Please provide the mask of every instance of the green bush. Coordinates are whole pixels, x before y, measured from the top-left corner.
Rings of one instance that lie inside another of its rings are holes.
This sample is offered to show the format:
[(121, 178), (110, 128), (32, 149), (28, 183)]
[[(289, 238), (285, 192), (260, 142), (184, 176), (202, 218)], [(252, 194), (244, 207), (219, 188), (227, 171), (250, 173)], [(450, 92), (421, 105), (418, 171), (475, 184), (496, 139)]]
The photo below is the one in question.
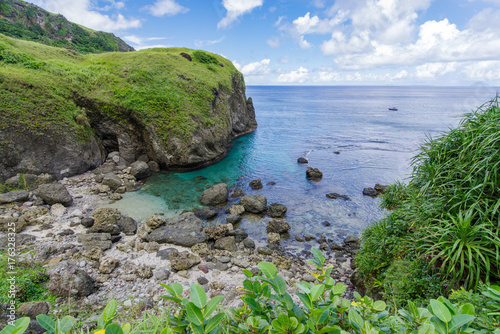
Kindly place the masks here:
[(219, 62), (216, 57), (213, 56), (203, 51), (198, 50), (193, 52), (193, 59), (194, 59), (199, 62), (205, 64), (212, 64), (219, 65)]

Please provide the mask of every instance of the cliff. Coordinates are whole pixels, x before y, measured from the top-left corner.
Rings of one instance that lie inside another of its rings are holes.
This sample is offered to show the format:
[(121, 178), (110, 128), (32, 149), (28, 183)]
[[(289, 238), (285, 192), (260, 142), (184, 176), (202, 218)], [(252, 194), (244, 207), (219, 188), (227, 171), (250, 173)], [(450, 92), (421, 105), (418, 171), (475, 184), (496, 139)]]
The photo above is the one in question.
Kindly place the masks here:
[(63, 47), (75, 50), (81, 53), (96, 53), (112, 51), (134, 51), (134, 49), (119, 38), (110, 33), (99, 31), (95, 31), (90, 29), (68, 21), (64, 16), (55, 14), (48, 12), (33, 4), (18, 0), (0, 0), (0, 33), (8, 36), (37, 42), (53, 46)]
[(145, 153), (164, 168), (180, 170), (198, 168), (216, 161), (226, 154), (234, 138), (252, 131), (257, 127), (251, 99), (246, 99), (243, 77), (227, 59), (217, 55), (183, 48), (155, 49), (126, 53), (80, 54), (73, 51), (15, 39), (0, 35), (0, 179), (5, 179), (20, 172), (37, 174), (47, 172), (59, 178), (84, 172), (101, 164), (107, 153), (117, 150), (130, 163)]

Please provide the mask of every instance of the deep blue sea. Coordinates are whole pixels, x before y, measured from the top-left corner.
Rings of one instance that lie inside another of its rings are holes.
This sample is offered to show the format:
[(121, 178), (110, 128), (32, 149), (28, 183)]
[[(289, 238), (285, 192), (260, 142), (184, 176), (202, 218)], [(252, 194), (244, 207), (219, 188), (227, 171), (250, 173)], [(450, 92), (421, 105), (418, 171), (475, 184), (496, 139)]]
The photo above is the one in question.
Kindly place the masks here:
[[(373, 187), (376, 183), (387, 184), (409, 177), (411, 159), (418, 151), (420, 144), (428, 137), (435, 137), (459, 124), (462, 115), (471, 111), (495, 97), (497, 89), (483, 85), (466, 87), (301, 87), (279, 86), (248, 86), (246, 95), (253, 98), (258, 126), (256, 131), (233, 142), (233, 147), (227, 157), (218, 163), (198, 171), (184, 173), (163, 172), (150, 178), (141, 190), (126, 194), (123, 199), (112, 205), (139, 221), (155, 213), (162, 213), (169, 217), (200, 206), (199, 197), (204, 189), (223, 181), (233, 188), (241, 188), (248, 194), (261, 194), (267, 197), (269, 204), (276, 202), (288, 206), (286, 221), (292, 226), (290, 239), (284, 245), (291, 248), (300, 247), (293, 236), (308, 234), (323, 235), (339, 242), (347, 235), (360, 236), (363, 228), (387, 214), (379, 208), (380, 200), (361, 195), (364, 187)], [(269, 217), (247, 216), (240, 224), (260, 246), (266, 243), (266, 227)], [(320, 169), (324, 176), (320, 182), (310, 182), (305, 176), (307, 166)], [(325, 194), (333, 192), (349, 196), (350, 201), (328, 199)], [(265, 188), (253, 191), (247, 184), (254, 179), (261, 179)], [(307, 157), (309, 165), (297, 164), (298, 157)], [(208, 225), (226, 222), (223, 214)], [(395, 105), (397, 111), (387, 110)], [(322, 225), (327, 220), (331, 226)]]

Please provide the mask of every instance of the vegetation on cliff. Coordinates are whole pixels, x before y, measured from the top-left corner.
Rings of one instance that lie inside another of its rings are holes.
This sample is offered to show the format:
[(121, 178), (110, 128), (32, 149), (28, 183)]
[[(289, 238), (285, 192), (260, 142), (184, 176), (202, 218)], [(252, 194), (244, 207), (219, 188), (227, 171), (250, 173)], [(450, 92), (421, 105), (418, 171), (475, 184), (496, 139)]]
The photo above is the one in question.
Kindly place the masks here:
[(457, 128), (451, 130), (439, 138), (429, 139), (421, 146), (421, 152), (413, 160), (413, 172), (407, 184), (397, 183), (391, 186), (382, 203), (384, 207), (394, 210), (390, 215), (368, 227), (364, 232), (364, 244), (356, 258), (356, 264), (367, 279), (372, 291), (378, 291), (396, 304), (404, 304), (406, 300), (425, 300), (461, 287), (473, 290), (482, 290), (486, 284), (500, 281), (500, 142), (500, 110), (497, 98), (476, 111), (466, 115)]
[(65, 17), (48, 12), (37, 6), (20, 0), (0, 0), (0, 33), (12, 37), (25, 40), (34, 41), (52, 46), (68, 48), (83, 53), (97, 53), (113, 51), (132, 51), (135, 50), (124, 42), (124, 41), (110, 33), (93, 30), (68, 21)]

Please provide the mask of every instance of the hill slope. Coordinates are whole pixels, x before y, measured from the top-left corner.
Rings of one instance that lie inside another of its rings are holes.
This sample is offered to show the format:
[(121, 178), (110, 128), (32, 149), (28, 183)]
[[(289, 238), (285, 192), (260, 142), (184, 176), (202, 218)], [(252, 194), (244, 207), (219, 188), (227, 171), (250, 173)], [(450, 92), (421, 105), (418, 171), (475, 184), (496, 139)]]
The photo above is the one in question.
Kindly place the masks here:
[(77, 51), (81, 53), (96, 53), (112, 51), (133, 51), (135, 50), (124, 42), (124, 41), (110, 33), (92, 30), (68, 21), (64, 16), (50, 13), (35, 5), (19, 0), (0, 0), (0, 33), (12, 37), (27, 40), (34, 41), (48, 45), (69, 48)]
[(32, 42), (13, 39), (0, 34), (0, 180), (20, 172), (40, 173), (48, 172), (59, 178), (80, 173), (100, 164), (107, 153), (116, 150), (130, 163), (145, 153), (165, 168), (176, 169), (196, 168), (215, 161), (225, 154), (233, 138), (254, 130), (257, 124), (251, 99), (246, 99), (243, 77), (226, 58), (206, 52), (175, 48), (84, 55), (62, 48), (56, 48)]

